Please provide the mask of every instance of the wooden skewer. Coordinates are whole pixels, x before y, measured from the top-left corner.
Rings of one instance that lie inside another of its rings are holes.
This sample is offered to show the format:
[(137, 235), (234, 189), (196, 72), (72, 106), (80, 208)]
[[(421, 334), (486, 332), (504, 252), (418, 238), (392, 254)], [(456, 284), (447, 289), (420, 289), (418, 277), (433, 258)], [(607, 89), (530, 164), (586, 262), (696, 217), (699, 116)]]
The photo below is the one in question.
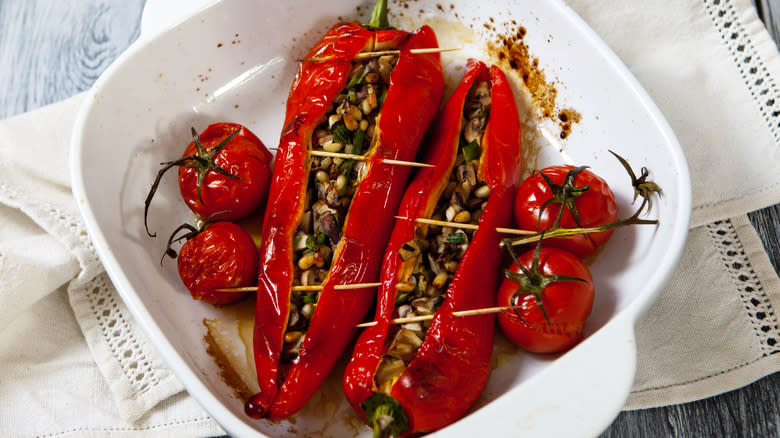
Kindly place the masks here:
[[(453, 312), (452, 315), (456, 317), (460, 317), (480, 315), (503, 312), (502, 311), (521, 308), (523, 306), (502, 306), (498, 307), (494, 307), (484, 308)], [(434, 314), (427, 315), (421, 315), (410, 317), (396, 318), (391, 321), (392, 324), (402, 324), (429, 320), (433, 319)], [(377, 321), (372, 321), (356, 325), (356, 327), (361, 328), (374, 326), (378, 324)]]
[(235, 293), (256, 292), (258, 287), (254, 286), (250, 286), (248, 287), (240, 287), (230, 288), (216, 289), (215, 292), (224, 293)]
[[(365, 161), (368, 157), (361, 155), (344, 153), (313, 150), (309, 150), (310, 155), (326, 157), (338, 158)], [(381, 159), (380, 162), (387, 164), (408, 166), (415, 167), (435, 167), (429, 164), (406, 161), (389, 159)]]
[[(375, 283), (365, 283), (345, 284), (335, 285), (334, 290), (350, 290), (366, 288), (377, 287), (381, 285), (381, 283), (377, 282)], [(257, 292), (257, 286), (250, 286), (248, 287), (226, 288), (214, 290), (217, 292), (236, 293), (251, 292)], [(317, 291), (323, 289), (323, 285), (308, 285), (306, 286), (292, 286), (291, 290), (296, 291)]]
[[(362, 155), (315, 150), (309, 150), (308, 152), (310, 155), (336, 158), (349, 159), (362, 161), (366, 161), (367, 157)], [(379, 161), (386, 164), (403, 165), (413, 167), (436, 167), (430, 164), (399, 160), (389, 159), (382, 159)], [(273, 151), (278, 151), (280, 148), (268, 148)]]
[[(415, 221), (421, 223), (432, 225), (446, 226), (458, 228), (462, 228), (476, 230), (480, 227), (475, 224), (461, 223), (429, 219), (425, 218), (416, 218)], [(536, 232), (524, 230), (497, 227), (496, 230), (501, 233), (521, 235), (531, 235), (536, 234)], [(408, 220), (408, 217), (399, 216), (395, 216), (396, 219)]]
[(373, 287), (379, 287), (383, 283), (377, 282), (375, 283), (363, 283), (347, 284), (343, 284), (334, 286), (334, 290), (349, 290), (366, 288)]
[[(402, 52), (399, 50), (383, 50), (385, 51), (366, 52), (358, 53), (354, 59), (364, 59), (389, 55), (398, 55)], [(437, 53), (461, 50), (461, 48), (422, 48), (418, 49), (414, 49), (408, 50), (412, 54), (420, 54)], [(318, 62), (327, 61), (333, 59), (332, 55), (327, 57), (317, 57), (301, 59), (301, 62)]]

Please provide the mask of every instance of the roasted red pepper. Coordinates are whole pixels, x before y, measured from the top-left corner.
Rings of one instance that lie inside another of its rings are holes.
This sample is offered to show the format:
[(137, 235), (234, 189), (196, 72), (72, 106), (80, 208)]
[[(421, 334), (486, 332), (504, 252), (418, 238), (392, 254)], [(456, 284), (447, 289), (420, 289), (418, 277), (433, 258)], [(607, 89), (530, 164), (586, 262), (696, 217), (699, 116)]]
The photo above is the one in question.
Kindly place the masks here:
[[(375, 319), (378, 324), (366, 329), (359, 338), (345, 373), (343, 384), (348, 401), (363, 415), (385, 402), (385, 415), (401, 408), (408, 419), (408, 428), (394, 430), (393, 434), (414, 435), (439, 429), (459, 419), (477, 399), (484, 388), (489, 377), (494, 325), (493, 315), (453, 317), (452, 312), (493, 306), (500, 272), (501, 256), (499, 245), (502, 236), (495, 229), (510, 225), (514, 195), (520, 180), (521, 161), (520, 128), (515, 99), (504, 74), (495, 66), (489, 70), (481, 61), (469, 60), (465, 76), (439, 116), (426, 162), (437, 167), (423, 169), (416, 175), (404, 196), (384, 259)], [(393, 331), (392, 321), (399, 293), (396, 286), (403, 263), (401, 252), (404, 244), (416, 238), (420, 231), (413, 218), (430, 218), (449, 181), (459, 148), (465, 99), (475, 81), (488, 81), (492, 86), (492, 103), (484, 131), (478, 169), (479, 179), (490, 187), (490, 194), (478, 223), (479, 227), (467, 248), (447, 289), (445, 299), (437, 311), (421, 346), (401, 375), (393, 383), (388, 396), (379, 392), (375, 378), (380, 361), (387, 354)]]
[[(413, 160), (420, 142), (439, 105), (444, 90), (439, 54), (409, 54), (411, 48), (438, 47), (434, 32), (427, 25), (413, 33), (395, 30), (374, 30), (352, 23), (339, 23), (329, 30), (305, 57), (320, 59), (300, 64), (288, 99), (285, 124), (277, 157), (263, 226), (254, 335), (254, 353), (261, 392), (247, 400), (245, 410), (250, 417), (285, 418), (302, 408), (323, 381), (356, 333), (355, 325), (363, 320), (376, 295), (371, 289), (336, 291), (334, 285), (376, 281), (395, 213), (410, 172), (410, 168), (380, 163), (382, 159)], [(331, 266), (299, 353), (288, 366), (279, 363), (288, 319), (293, 279), (293, 238), (304, 211), (313, 131), (323, 120), (336, 95), (345, 89), (351, 69), (351, 62), (360, 51), (399, 48), (401, 52), (390, 77), (389, 86), (377, 123), (367, 160), (368, 169), (358, 187), (342, 225), (342, 237), (334, 248)]]

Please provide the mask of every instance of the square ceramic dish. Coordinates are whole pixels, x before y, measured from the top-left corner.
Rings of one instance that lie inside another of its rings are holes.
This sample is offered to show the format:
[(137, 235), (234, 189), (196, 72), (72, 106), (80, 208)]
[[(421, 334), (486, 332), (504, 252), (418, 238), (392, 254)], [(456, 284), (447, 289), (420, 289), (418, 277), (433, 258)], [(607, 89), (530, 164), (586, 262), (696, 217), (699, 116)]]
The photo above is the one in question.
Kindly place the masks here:
[[(278, 140), (287, 96), (296, 61), (336, 20), (364, 20), (372, 4), (352, 1), (315, 2), (309, 1), (224, 0), (213, 4), (157, 36), (138, 42), (99, 78), (79, 116), (72, 143), (72, 174), (75, 194), (99, 254), (118, 291), (167, 362), (189, 391), (228, 432), (237, 436), (293, 436), (306, 433), (325, 436), (371, 436), (368, 428), (356, 428), (341, 394), (333, 394), (335, 404), (318, 415), (298, 414), (293, 423), (251, 420), (243, 414), (242, 406), (219, 376), (217, 365), (205, 351), (203, 318), (224, 317), (217, 308), (192, 300), (178, 279), (174, 263), (159, 266), (166, 238), (148, 239), (143, 228), (143, 201), (161, 162), (178, 157), (189, 140), (189, 127), (201, 130), (215, 121), (244, 123), (271, 148)], [(457, 82), (465, 57), (474, 56), (489, 62), (495, 57), (486, 44), (522, 30), (522, 40), (557, 93), (557, 109), (573, 109), (580, 118), (563, 141), (554, 122), (519, 98), (524, 117), (527, 165), (537, 167), (565, 163), (587, 164), (611, 184), (618, 200), (620, 218), (632, 214), (632, 191), (626, 174), (607, 149), (620, 153), (637, 169), (644, 165), (664, 191), (651, 213), (661, 225), (619, 229), (591, 267), (598, 295), (583, 342), (567, 353), (549, 358), (520, 353), (504, 358), (494, 371), (479, 405), (463, 419), (433, 435), (465, 436), (504, 434), (530, 436), (594, 436), (604, 429), (618, 413), (632, 384), (635, 367), (634, 322), (671, 276), (684, 244), (690, 212), (690, 186), (687, 165), (676, 139), (657, 108), (614, 54), (562, 1), (502, 0), (475, 2), (454, 0), (445, 4), (422, 0), (391, 3), (391, 22), (407, 29), (428, 21), (440, 34), (440, 45), (464, 49), (444, 58), (450, 86)], [(152, 207), (150, 226), (162, 236), (193, 218), (179, 198), (174, 175), (163, 180)], [(509, 72), (520, 94), (524, 88), (516, 73)]]

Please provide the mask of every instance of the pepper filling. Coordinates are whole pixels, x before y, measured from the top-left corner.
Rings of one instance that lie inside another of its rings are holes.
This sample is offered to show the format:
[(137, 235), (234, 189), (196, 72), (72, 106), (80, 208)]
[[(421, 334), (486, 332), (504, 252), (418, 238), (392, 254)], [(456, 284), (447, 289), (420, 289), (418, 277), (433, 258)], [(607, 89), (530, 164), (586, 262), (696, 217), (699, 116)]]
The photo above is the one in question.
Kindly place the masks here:
[[(490, 195), (490, 187), (483, 181), (479, 180), (477, 171), (482, 150), (482, 139), (491, 103), (490, 84), (482, 80), (471, 88), (465, 102), (458, 155), (446, 187), (435, 208), (431, 219), (451, 223), (447, 225), (419, 225), (415, 227), (415, 237), (403, 245), (399, 252), (402, 262), (396, 285), (396, 300), (393, 318), (404, 318), (434, 314), (443, 301), (449, 284), (473, 236), (473, 230), (458, 224), (477, 224)], [(394, 326), (389, 346), (375, 373), (374, 383), (378, 392), (389, 394), (393, 385), (403, 373), (421, 346), (432, 321), (428, 319), (421, 322), (410, 322)]]
[[(293, 286), (316, 286), (323, 284), (331, 265), (333, 252), (341, 238), (342, 226), (355, 192), (366, 171), (364, 161), (311, 155), (310, 168), (303, 216), (293, 240), (295, 270)], [(365, 155), (371, 146), (376, 129), (377, 117), (388, 90), (390, 74), (398, 59), (398, 55), (387, 55), (382, 57), (353, 61), (349, 80), (344, 91), (335, 97), (325, 120), (314, 131), (311, 150), (318, 151)], [(288, 363), (297, 356), (317, 304), (320, 291), (314, 288), (306, 291), (294, 290), (291, 294), (290, 310), (281, 360)]]

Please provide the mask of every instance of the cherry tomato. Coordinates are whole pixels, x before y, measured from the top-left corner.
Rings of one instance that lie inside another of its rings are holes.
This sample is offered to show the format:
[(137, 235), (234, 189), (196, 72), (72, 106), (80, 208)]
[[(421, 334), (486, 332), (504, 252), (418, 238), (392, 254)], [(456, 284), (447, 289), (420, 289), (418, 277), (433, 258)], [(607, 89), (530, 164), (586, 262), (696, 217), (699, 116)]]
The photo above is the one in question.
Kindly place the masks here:
[[(552, 353), (564, 351), (570, 348), (582, 339), (585, 323), (592, 310), (594, 295), (593, 281), (589, 269), (574, 255), (558, 248), (540, 248), (537, 268), (533, 267), (534, 250), (527, 251), (516, 259), (532, 274), (527, 276), (517, 264), (513, 264), (508, 275), (499, 287), (497, 302), (497, 306), (523, 306), (514, 310), (507, 310), (498, 314), (498, 322), (504, 333), (512, 342), (531, 352), (540, 353)], [(585, 281), (567, 280), (554, 280), (553, 275), (575, 277)]]
[(216, 292), (216, 289), (252, 286), (257, 282), (258, 252), (254, 242), (248, 233), (239, 226), (231, 222), (219, 221), (207, 224), (202, 230), (196, 230), (191, 233), (179, 253), (177, 263), (178, 270), (181, 280), (190, 292), (193, 298), (213, 304), (227, 304), (241, 299), (246, 293), (224, 292)]
[(218, 123), (208, 126), (200, 135), (192, 128), (193, 141), (187, 146), (182, 158), (161, 164), (165, 167), (159, 170), (145, 201), (144, 222), (147, 234), (151, 237), (157, 236), (148, 228), (148, 212), (152, 199), (163, 176), (169, 169), (179, 166), (179, 186), (181, 195), (188, 207), (196, 214), (205, 219), (237, 220), (246, 217), (255, 211), (265, 202), (271, 177), (270, 163), (273, 157), (261, 141), (250, 131), (241, 125), (232, 123)]
[[(221, 149), (212, 158), (213, 164), (226, 173), (212, 167), (201, 167), (192, 162), (179, 168), (179, 185), (181, 194), (185, 202), (192, 211), (203, 218), (233, 220), (245, 217), (255, 211), (266, 199), (271, 176), (270, 166), (272, 155), (260, 140), (250, 131), (241, 125), (232, 123), (217, 123), (209, 126), (198, 136), (206, 153), (211, 151), (233, 135)], [(192, 156), (200, 154), (194, 139), (185, 150), (183, 156)]]
[[(522, 230), (539, 231), (550, 229), (554, 225), (562, 206), (563, 191), (566, 190), (566, 204), (560, 222), (560, 228), (578, 228), (593, 227), (615, 222), (617, 218), (617, 206), (613, 192), (605, 181), (587, 169), (566, 165), (548, 167), (536, 172), (522, 183), (517, 192), (514, 209), (516, 225)], [(613, 230), (609, 230), (561, 238), (545, 239), (545, 246), (565, 249), (583, 258), (593, 254), (597, 249), (605, 244), (612, 234)], [(574, 175), (566, 185), (567, 175)], [(550, 178), (548, 182), (544, 177)]]

